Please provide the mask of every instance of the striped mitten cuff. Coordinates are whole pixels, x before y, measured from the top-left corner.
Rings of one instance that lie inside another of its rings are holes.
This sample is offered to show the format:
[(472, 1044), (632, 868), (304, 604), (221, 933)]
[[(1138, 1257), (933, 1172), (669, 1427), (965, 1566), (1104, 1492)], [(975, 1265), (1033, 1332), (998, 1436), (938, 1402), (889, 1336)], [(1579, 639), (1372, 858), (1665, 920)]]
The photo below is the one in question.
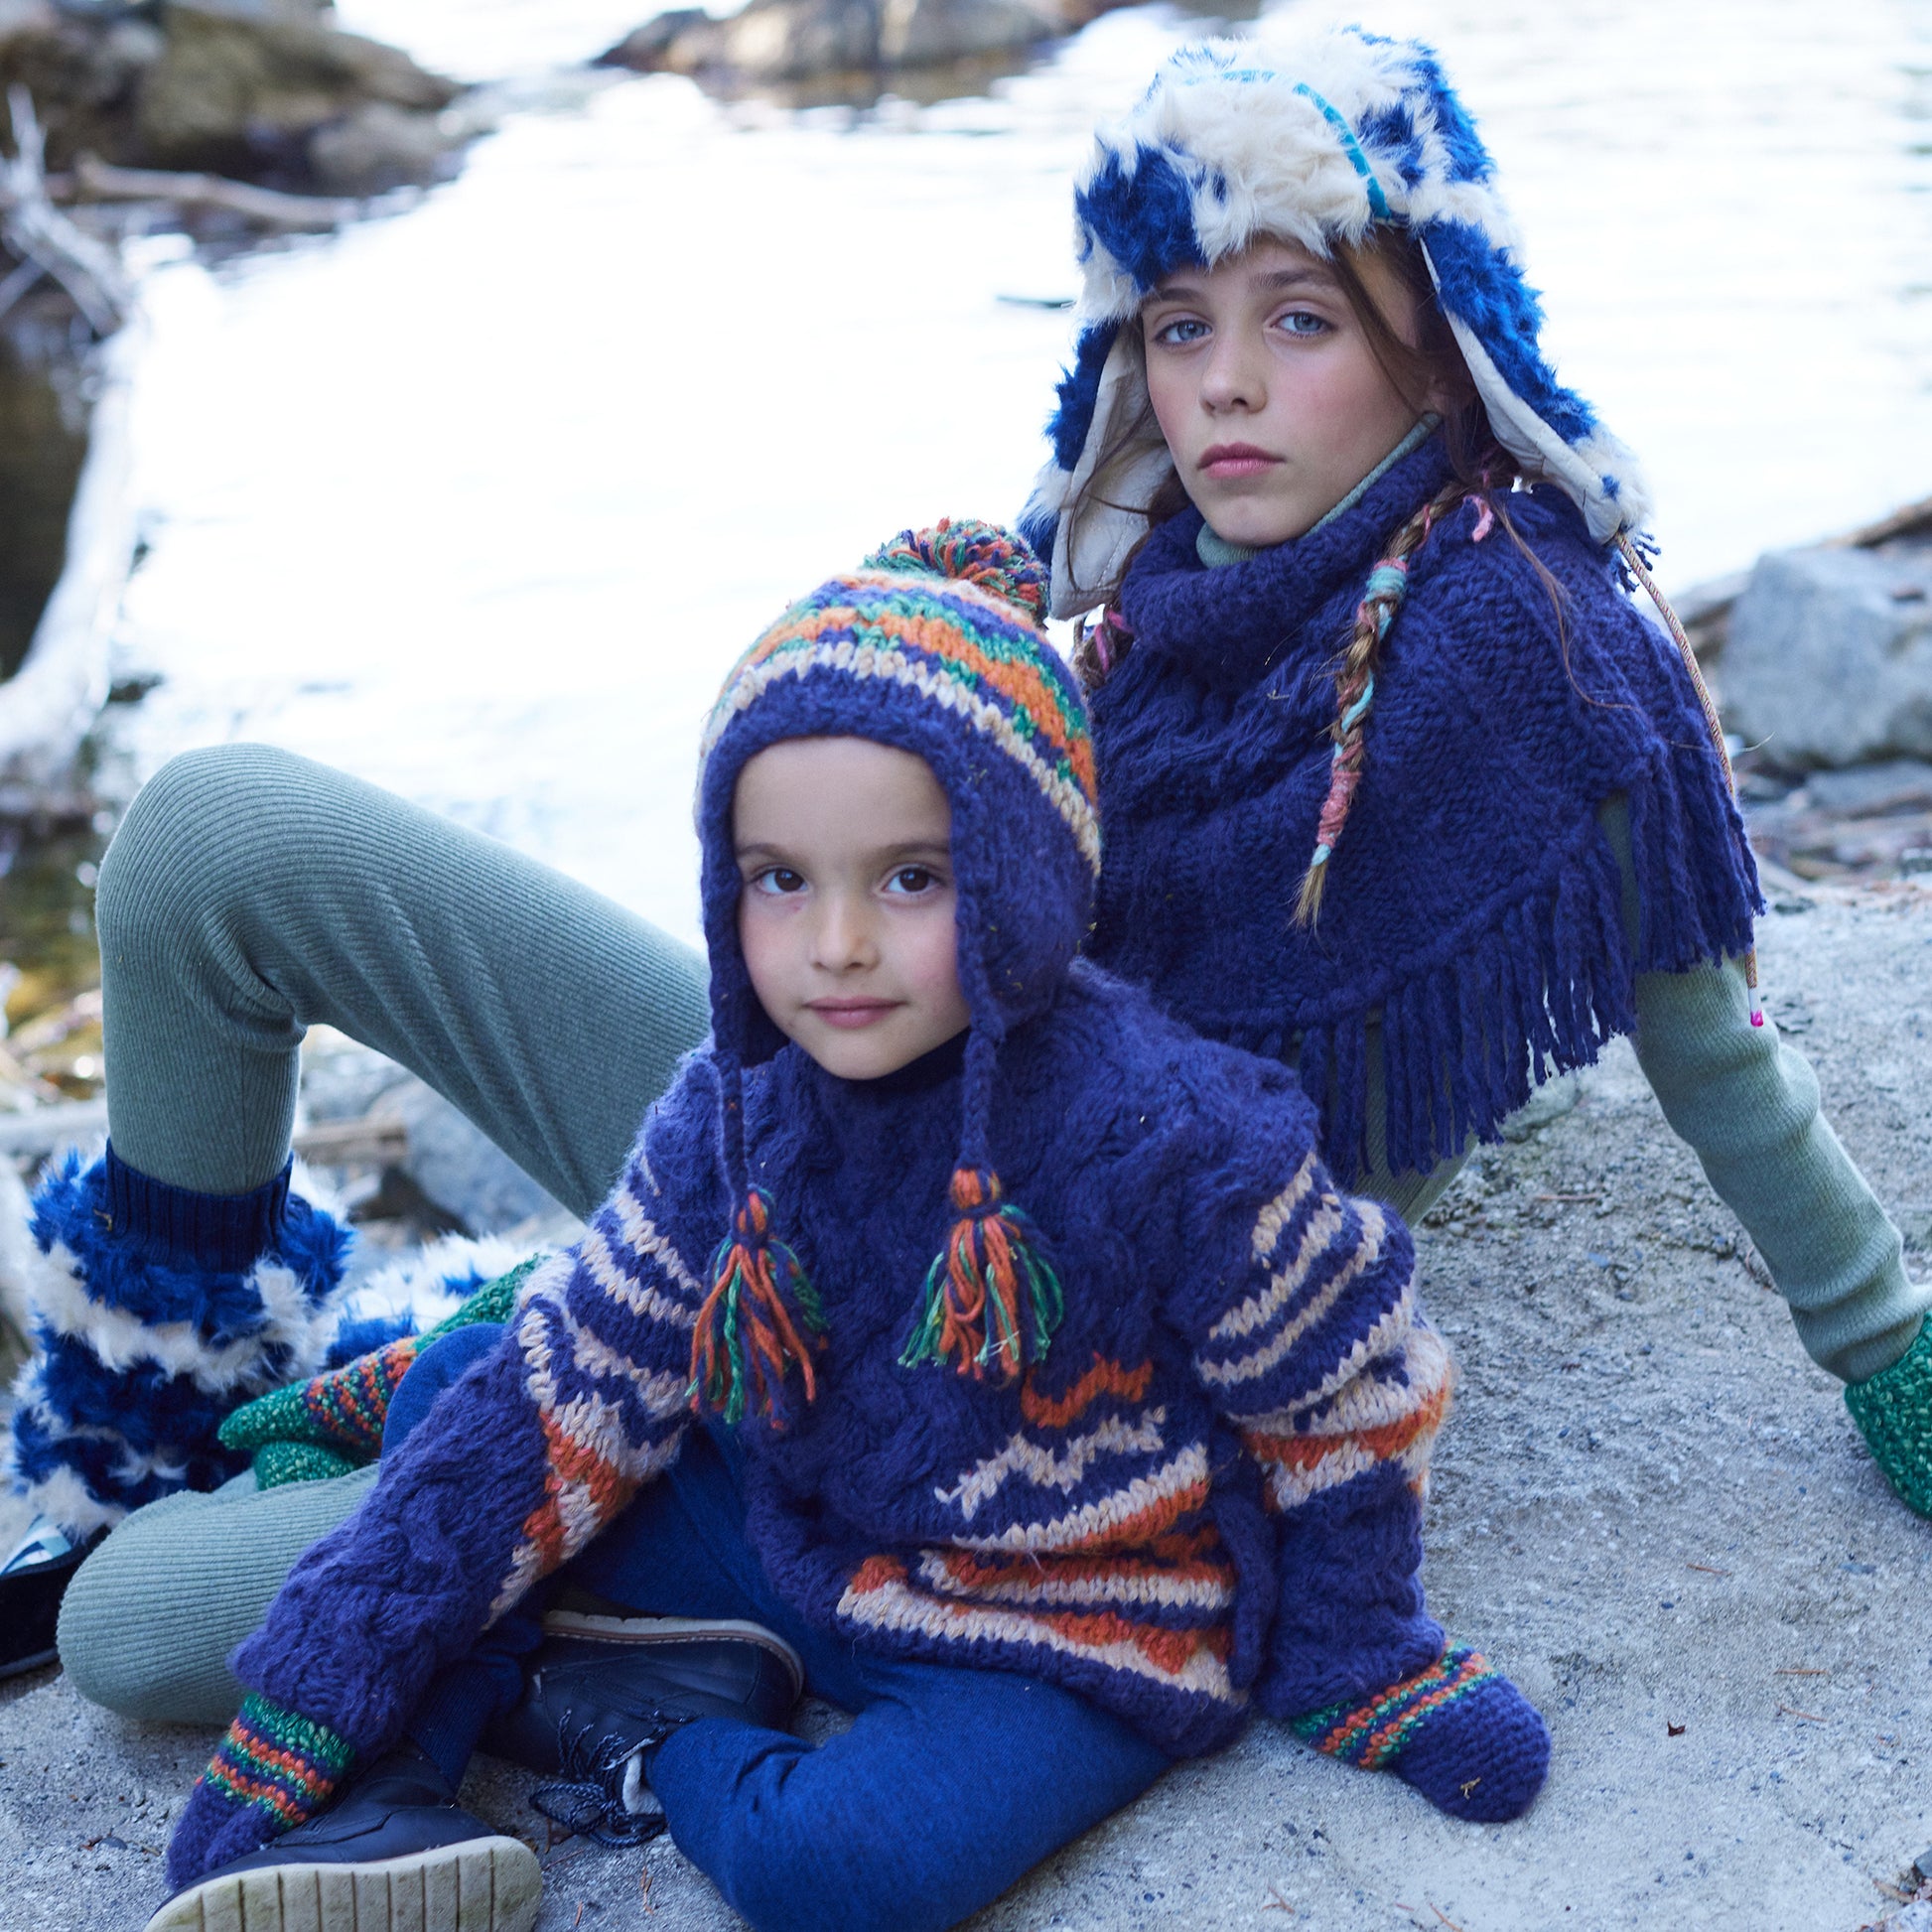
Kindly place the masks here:
[(1928, 1320), (1902, 1358), (1880, 1373), (1845, 1387), (1845, 1401), (1873, 1455), (1900, 1498), (1921, 1515), (1932, 1518), (1932, 1320)]
[(253, 1451), (258, 1487), (338, 1475), (377, 1459), (390, 1405), (399, 1384), (424, 1349), (455, 1329), (481, 1321), (505, 1322), (513, 1311), (517, 1291), (542, 1257), (537, 1255), (475, 1292), (452, 1314), (421, 1335), (406, 1335), (337, 1368), (273, 1391), (233, 1411), (220, 1426), (221, 1445), (233, 1450)]
[(168, 1845), (167, 1874), (178, 1890), (267, 1844), (323, 1811), (337, 1790), (354, 1753), (348, 1741), (323, 1725), (250, 1694), (189, 1799)]
[(1389, 1769), (1449, 1815), (1477, 1822), (1500, 1822), (1520, 1816), (1533, 1802), (1547, 1774), (1551, 1741), (1540, 1716), (1517, 1689), (1467, 1646), (1451, 1646), (1436, 1664), (1359, 1704), (1340, 1704), (1291, 1722), (1294, 1731), (1316, 1749), (1367, 1769)]

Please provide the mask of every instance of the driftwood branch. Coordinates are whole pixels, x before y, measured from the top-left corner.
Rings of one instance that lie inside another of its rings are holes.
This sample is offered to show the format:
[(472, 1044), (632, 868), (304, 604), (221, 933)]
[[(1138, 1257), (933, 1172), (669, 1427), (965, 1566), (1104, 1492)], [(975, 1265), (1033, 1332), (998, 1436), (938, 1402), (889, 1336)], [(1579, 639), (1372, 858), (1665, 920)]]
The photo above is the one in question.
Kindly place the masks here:
[(70, 181), (71, 199), (90, 202), (166, 202), (185, 210), (204, 209), (233, 214), (257, 226), (291, 232), (317, 232), (333, 228), (360, 213), (359, 204), (351, 200), (290, 195), (207, 174), (123, 168), (106, 163), (89, 154), (77, 158)]
[[(28, 90), (17, 82), (7, 92), (15, 149), (12, 158), (0, 158), (0, 240), (21, 266), (6, 277), (1, 315), (43, 274), (59, 282), (98, 337), (110, 336), (128, 316), (133, 294), (115, 251), (79, 228), (54, 205), (47, 191), (44, 162), (44, 136)], [(30, 265), (39, 272), (32, 277), (24, 273)]]

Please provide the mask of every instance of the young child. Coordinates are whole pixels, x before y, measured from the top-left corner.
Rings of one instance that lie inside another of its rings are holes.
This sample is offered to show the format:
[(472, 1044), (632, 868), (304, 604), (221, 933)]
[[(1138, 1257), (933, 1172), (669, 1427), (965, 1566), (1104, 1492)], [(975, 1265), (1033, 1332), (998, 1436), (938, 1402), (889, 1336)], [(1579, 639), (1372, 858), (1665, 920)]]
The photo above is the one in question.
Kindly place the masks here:
[(516, 1700), (494, 1665), (527, 1648), (534, 1587), (558, 1572), (631, 1606), (758, 1618), (797, 1647), (809, 1681), (857, 1713), (852, 1729), (820, 1746), (663, 1697), (643, 1716), (572, 1706), (570, 1751), (602, 1773), (612, 1825), (637, 1813), (646, 1778), (677, 1841), (758, 1927), (952, 1925), (1183, 1757), (1227, 1744), (1254, 1709), (1288, 1720), (1320, 1749), (1393, 1771), (1453, 1816), (1499, 1821), (1526, 1809), (1544, 1778), (1548, 1734), (1517, 1691), (1426, 1615), (1419, 1581), (1421, 1488), (1449, 1388), (1446, 1350), (1416, 1311), (1409, 1234), (1387, 1210), (1336, 1191), (1314, 1150), (1315, 1119), (1285, 1068), (1188, 1035), (1129, 986), (1078, 960), (1101, 863), (1091, 745), (1079, 695), (1038, 629), (1044, 575), (1023, 543), (968, 522), (904, 535), (788, 611), (733, 669), (707, 727), (697, 802), (714, 1033), (648, 1117), (623, 1176), (581, 1244), (528, 1276), (503, 1334), (385, 1456), (361, 1509), (303, 1558), (235, 1665), (249, 1696), (170, 1843), (176, 1897), (153, 1926), (293, 1923), (335, 1884), (430, 1899), (463, 1853), (494, 1863), (495, 1925), (528, 1927), (536, 1912), (534, 1859), (456, 1810), (449, 1792), (483, 1725)]
[(1074, 197), (1085, 282), (1075, 362), (1060, 386), (1052, 449), (1021, 526), (1051, 565), (1054, 614), (1100, 613), (1083, 645), (1109, 844), (1091, 955), (1201, 1032), (1292, 1063), (1322, 1114), (1324, 1154), (1336, 1173), (1414, 1218), (1551, 1070), (1581, 1066), (1626, 1033), (1666, 1113), (1769, 1264), (1813, 1358), (1848, 1383), (1847, 1401), (1897, 1493), (1932, 1514), (1932, 1286), (1906, 1280), (1899, 1237), (1822, 1117), (1813, 1073), (1762, 1016), (1751, 956), (1756, 871), (1732, 803), (1722, 737), (1686, 642), (1644, 620), (1632, 602), (1649, 499), (1634, 460), (1549, 367), (1486, 149), (1428, 48), (1345, 28), (1291, 48), (1211, 41), (1176, 53), (1122, 123), (1102, 130)]

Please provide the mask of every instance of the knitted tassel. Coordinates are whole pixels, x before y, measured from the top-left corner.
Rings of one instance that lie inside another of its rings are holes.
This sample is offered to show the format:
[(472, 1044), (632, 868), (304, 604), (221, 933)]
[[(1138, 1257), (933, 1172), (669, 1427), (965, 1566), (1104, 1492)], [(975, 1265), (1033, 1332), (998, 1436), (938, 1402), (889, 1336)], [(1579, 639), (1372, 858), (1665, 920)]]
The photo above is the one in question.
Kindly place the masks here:
[(1005, 1202), (998, 1175), (985, 1168), (960, 1167), (951, 1178), (950, 1197), (957, 1218), (944, 1248), (927, 1273), (923, 1313), (900, 1359), (903, 1366), (950, 1360), (959, 1373), (983, 1378), (991, 1367), (1000, 1381), (1012, 1383), (1026, 1367), (1043, 1360), (1063, 1312), (1063, 1294), (1036, 1227), (1021, 1209)]
[(786, 1301), (787, 1290), (805, 1329), (816, 1336), (827, 1326), (817, 1295), (792, 1249), (770, 1235), (771, 1203), (762, 1189), (751, 1186), (735, 1218), (733, 1234), (720, 1244), (713, 1261), (711, 1289), (699, 1313), (692, 1346), (690, 1395), (693, 1412), (712, 1411), (734, 1426), (744, 1419), (750, 1399), (774, 1426), (782, 1426), (777, 1401), (789, 1363), (796, 1361), (802, 1372), (807, 1402), (816, 1398), (812, 1348), (801, 1335)]

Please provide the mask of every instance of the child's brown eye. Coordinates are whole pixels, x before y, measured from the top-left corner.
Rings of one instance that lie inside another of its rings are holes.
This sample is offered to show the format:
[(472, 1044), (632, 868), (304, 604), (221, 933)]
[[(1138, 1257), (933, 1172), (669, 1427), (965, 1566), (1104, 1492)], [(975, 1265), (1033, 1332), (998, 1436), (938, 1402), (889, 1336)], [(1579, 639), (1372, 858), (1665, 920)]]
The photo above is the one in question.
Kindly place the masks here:
[(904, 894), (917, 895), (929, 890), (934, 883), (934, 876), (928, 869), (920, 867), (906, 867), (900, 869), (894, 875), (892, 883), (894, 890)]

